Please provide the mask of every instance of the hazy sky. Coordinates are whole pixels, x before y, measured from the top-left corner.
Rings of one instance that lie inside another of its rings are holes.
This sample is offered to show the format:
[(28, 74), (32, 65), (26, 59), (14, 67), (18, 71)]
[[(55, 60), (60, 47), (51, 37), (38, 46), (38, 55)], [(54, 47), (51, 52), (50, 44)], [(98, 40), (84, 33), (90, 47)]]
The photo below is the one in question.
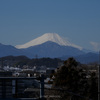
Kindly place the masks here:
[(0, 0), (0, 43), (6, 44), (9, 45), (16, 45), (23, 44), (35, 38), (44, 34), (45, 33), (56, 33), (63, 37), (65, 37), (69, 39), (70, 41), (71, 42), (84, 48), (94, 50), (99, 50), (100, 48), (100, 0)]

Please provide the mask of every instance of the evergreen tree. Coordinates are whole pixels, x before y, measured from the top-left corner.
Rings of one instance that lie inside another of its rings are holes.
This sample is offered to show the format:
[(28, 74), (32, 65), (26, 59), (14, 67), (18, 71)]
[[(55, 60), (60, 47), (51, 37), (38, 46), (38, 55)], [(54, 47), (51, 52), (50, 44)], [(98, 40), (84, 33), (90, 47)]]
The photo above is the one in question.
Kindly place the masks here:
[[(66, 91), (70, 91), (69, 92), (73, 94), (79, 95), (79, 97), (81, 97), (81, 99), (78, 100), (81, 100), (89, 100), (85, 97), (88, 97), (89, 87), (88, 79), (85, 77), (87, 76), (85, 72), (80, 68), (78, 67), (78, 63), (76, 62), (74, 58), (69, 58), (68, 60), (64, 61), (64, 65), (59, 69), (55, 75), (54, 86), (54, 87), (66, 89)], [(70, 94), (69, 96), (68, 93), (66, 92), (64, 96), (62, 97), (66, 97), (67, 100), (71, 100), (69, 99), (73, 100), (70, 98), (75, 98), (73, 99), (77, 98), (76, 100), (77, 100), (79, 99), (76, 97), (78, 96), (73, 95)]]

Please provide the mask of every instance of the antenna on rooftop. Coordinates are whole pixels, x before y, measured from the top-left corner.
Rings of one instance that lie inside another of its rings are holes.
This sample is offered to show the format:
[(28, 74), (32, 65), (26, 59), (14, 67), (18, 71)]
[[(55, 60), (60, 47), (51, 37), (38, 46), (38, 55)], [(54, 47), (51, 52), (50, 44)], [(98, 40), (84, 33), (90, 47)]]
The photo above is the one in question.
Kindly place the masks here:
[(100, 50), (99, 52), (99, 56), (98, 69), (98, 100), (100, 100)]

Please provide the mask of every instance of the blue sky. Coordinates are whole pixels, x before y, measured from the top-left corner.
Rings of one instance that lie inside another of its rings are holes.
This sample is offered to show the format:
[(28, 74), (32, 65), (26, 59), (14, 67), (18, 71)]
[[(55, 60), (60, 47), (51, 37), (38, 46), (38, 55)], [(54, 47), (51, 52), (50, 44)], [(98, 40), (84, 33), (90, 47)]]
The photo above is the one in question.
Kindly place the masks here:
[(9, 45), (16, 45), (23, 44), (35, 38), (44, 34), (45, 33), (56, 33), (63, 37), (65, 37), (69, 39), (70, 41), (71, 42), (84, 48), (92, 50), (99, 50), (100, 48), (100, 0), (0, 0), (0, 43), (6, 44)]

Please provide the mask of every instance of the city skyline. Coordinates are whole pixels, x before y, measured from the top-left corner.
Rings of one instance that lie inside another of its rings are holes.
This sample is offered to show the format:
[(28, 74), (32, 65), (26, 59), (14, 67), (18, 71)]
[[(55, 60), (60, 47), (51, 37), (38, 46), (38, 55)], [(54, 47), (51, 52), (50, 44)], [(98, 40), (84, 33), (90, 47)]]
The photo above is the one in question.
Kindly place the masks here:
[(100, 32), (100, 12), (99, 14), (100, 8), (100, 1), (98, 0), (81, 1), (79, 0), (62, 0), (64, 1), (58, 0), (41, 0), (35, 1), (37, 0), (20, 0), (22, 1), (16, 0), (17, 1), (10, 0), (6, 0), (4, 1), (0, 1), (0, 13), (1, 11), (0, 18), (0, 43), (10, 45), (16, 46), (17, 45), (23, 44), (42, 35), (46, 33), (56, 33), (63, 37), (67, 38), (71, 42), (84, 48), (97, 51), (100, 50), (100, 38), (99, 40)]

